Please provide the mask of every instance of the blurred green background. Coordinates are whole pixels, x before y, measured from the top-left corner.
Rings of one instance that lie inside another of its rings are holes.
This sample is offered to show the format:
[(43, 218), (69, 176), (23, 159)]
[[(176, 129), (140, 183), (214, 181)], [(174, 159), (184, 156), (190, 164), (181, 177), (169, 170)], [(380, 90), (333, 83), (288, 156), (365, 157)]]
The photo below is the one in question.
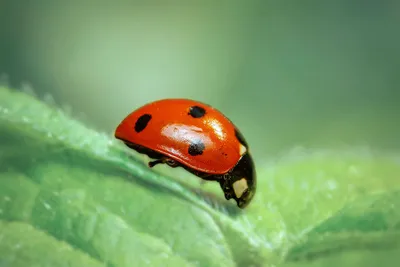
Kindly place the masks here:
[(270, 157), (296, 146), (320, 147), (367, 146), (384, 150), (400, 149), (400, 33), (400, 1), (306, 1), (158, 1), (129, 1), (34, 1), (0, 0), (0, 73), (8, 74), (10, 85), (21, 89), (23, 81), (29, 83), (40, 97), (49, 92), (59, 104), (70, 104), (74, 115), (98, 130), (111, 133), (120, 120), (133, 109), (156, 99), (176, 97), (193, 98), (210, 104), (221, 110), (237, 124), (248, 140), (256, 158)]

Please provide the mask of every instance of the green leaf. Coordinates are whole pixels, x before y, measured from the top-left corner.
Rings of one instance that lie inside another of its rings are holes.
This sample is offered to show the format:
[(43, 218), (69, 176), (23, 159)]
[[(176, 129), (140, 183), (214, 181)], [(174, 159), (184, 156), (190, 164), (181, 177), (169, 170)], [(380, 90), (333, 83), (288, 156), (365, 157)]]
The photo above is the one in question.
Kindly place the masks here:
[(344, 263), (350, 266), (397, 266), (396, 263), (400, 258), (400, 191), (394, 191), (366, 196), (348, 205), (332, 217), (321, 224), (308, 233), (306, 238), (291, 249), (288, 255), (288, 266), (313, 266), (310, 264), (328, 266), (337, 266)]
[(258, 174), (265, 179), (259, 179), (259, 186), (264, 190), (257, 200), (260, 203), (268, 203), (269, 209), (279, 212), (288, 232), (295, 240), (309, 230), (332, 216), (347, 204), (366, 195), (382, 192), (400, 187), (399, 175), (400, 171), (399, 156), (391, 154), (376, 153), (363, 149), (343, 150), (339, 152), (331, 151), (321, 151), (297, 149), (280, 159), (272, 161)]
[(15, 222), (4, 222), (0, 221), (0, 266), (74, 266), (97, 267), (104, 267), (104, 264), (89, 257), (84, 253), (72, 247), (66, 243), (58, 240), (35, 228), (25, 223)]
[(146, 167), (144, 157), (127, 148), (110, 135), (98, 133), (66, 115), (62, 110), (24, 93), (0, 87), (0, 265), (13, 266), (146, 266), (320, 266), (337, 266), (352, 262), (351, 266), (383, 261), (390, 257), (398, 257), (398, 225), (400, 214), (396, 211), (400, 198), (396, 190), (400, 190), (398, 156), (356, 149), (345, 149), (338, 151), (295, 150), (273, 160), (257, 161), (258, 179), (257, 193), (253, 203), (246, 210), (239, 210), (234, 203), (225, 201), (217, 183), (202, 184), (199, 179), (181, 169), (175, 169), (159, 166), (153, 169)]
[[(272, 251), (268, 249), (257, 250), (253, 246), (258, 239), (247, 226), (239, 224), (229, 212), (232, 206), (223, 206), (218, 198), (212, 197), (194, 190), (193, 186), (186, 186), (181, 180), (166, 176), (151, 170), (142, 162), (141, 157), (107, 135), (98, 133), (69, 118), (59, 109), (52, 107), (25, 94), (1, 87), (0, 92), (0, 137), (2, 149), (0, 155), (0, 220), (11, 222), (24, 222), (58, 240), (66, 242), (95, 260), (110, 266), (142, 266), (146, 263), (155, 266), (233, 266), (237, 263), (244, 262), (251, 264)], [(246, 251), (243, 255), (235, 252)], [(214, 207), (209, 205), (210, 201), (214, 203)]]

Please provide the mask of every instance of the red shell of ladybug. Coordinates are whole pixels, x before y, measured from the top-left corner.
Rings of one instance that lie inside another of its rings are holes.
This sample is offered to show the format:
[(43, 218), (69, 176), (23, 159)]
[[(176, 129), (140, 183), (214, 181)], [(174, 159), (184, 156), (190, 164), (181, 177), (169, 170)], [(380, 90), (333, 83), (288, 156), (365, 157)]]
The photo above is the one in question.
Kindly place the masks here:
[(256, 185), (256, 179), (253, 161), (249, 153), (248, 144), (233, 123), (220, 112), (209, 105), (188, 99), (165, 99), (150, 103), (130, 113), (118, 126), (115, 132), (115, 137), (121, 140), (128, 146), (156, 160), (148, 163), (150, 167), (160, 163), (165, 163), (172, 167), (182, 167), (194, 174), (206, 180), (214, 180), (219, 182), (224, 193), (226, 199), (234, 198), (240, 208), (245, 208), (254, 196)]

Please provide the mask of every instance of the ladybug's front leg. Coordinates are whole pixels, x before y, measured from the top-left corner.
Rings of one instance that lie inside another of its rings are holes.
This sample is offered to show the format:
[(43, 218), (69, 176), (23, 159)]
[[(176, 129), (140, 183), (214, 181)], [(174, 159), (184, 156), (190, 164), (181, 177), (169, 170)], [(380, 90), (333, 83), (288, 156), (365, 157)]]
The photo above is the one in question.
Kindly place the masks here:
[(223, 191), (226, 199), (228, 200), (232, 198), (234, 193), (231, 184), (230, 177), (225, 175), (219, 180), (221, 188)]

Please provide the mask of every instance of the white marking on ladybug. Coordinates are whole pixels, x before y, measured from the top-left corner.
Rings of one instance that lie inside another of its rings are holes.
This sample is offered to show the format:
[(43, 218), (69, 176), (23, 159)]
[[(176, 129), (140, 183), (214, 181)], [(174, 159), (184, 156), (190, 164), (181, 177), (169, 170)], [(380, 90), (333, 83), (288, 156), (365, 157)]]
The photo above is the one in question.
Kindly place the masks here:
[(239, 147), (239, 152), (241, 156), (245, 154), (247, 151), (247, 149), (244, 145), (240, 144)]
[(238, 180), (233, 183), (233, 189), (236, 197), (239, 198), (243, 195), (243, 194), (248, 188), (247, 180), (245, 178), (241, 178), (243, 179)]

